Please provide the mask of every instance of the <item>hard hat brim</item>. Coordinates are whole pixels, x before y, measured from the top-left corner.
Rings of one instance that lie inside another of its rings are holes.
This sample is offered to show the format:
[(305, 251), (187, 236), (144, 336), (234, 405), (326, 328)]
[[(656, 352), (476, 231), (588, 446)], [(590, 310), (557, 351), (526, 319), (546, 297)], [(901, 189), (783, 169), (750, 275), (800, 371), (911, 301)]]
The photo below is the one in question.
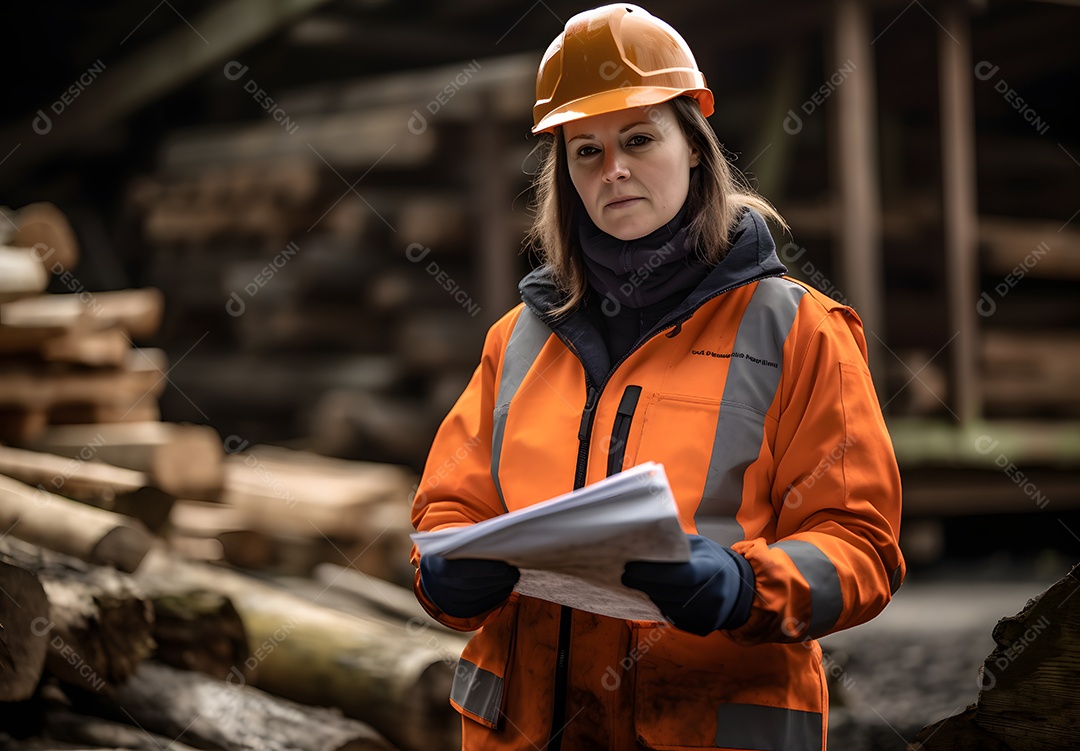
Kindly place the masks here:
[(644, 86), (631, 86), (597, 93), (571, 101), (548, 112), (532, 129), (533, 134), (548, 132), (563, 124), (588, 117), (620, 110), (660, 104), (682, 95), (690, 96), (697, 100), (704, 116), (708, 117), (714, 110), (714, 100), (710, 89), (691, 89)]

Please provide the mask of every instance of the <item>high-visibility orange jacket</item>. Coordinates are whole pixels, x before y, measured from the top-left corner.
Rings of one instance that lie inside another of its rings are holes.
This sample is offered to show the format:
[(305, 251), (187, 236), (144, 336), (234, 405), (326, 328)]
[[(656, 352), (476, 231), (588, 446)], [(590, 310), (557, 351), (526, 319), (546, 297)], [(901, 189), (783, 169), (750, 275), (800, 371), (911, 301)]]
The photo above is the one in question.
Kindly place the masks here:
[(460, 619), (441, 613), (416, 584), (416, 594), (431, 614), (449, 627), (477, 631), (462, 655), (450, 699), (463, 715), (464, 749), (543, 749), (554, 738), (562, 749), (823, 749), (826, 732), (827, 688), (816, 637), (865, 622), (884, 609), (906, 571), (898, 544), (901, 498), (898, 469), (870, 376), (862, 325), (853, 310), (786, 276), (761, 217), (751, 211), (742, 218), (746, 231), (700, 286), (617, 364), (608, 363), (602, 338), (581, 314), (552, 321), (546, 314), (558, 296), (543, 268), (521, 282), (524, 301), (491, 327), (478, 369), (438, 432), (414, 500), (413, 523), (421, 531), (464, 525), (525, 507), (648, 460), (664, 464), (685, 532), (706, 535), (746, 557), (755, 573), (756, 593), (749, 620), (742, 627), (699, 637), (662, 624), (611, 619), (513, 593), (506, 603), (476, 618)]

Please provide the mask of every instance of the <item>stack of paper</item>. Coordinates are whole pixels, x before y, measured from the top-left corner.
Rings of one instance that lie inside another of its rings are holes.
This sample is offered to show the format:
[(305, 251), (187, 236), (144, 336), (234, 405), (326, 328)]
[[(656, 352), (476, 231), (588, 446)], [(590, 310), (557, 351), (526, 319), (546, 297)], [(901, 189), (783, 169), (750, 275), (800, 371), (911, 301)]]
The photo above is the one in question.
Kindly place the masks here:
[(689, 545), (678, 521), (676, 505), (662, 465), (648, 462), (567, 494), (469, 526), (411, 535), (421, 554), (435, 553), (448, 558), (474, 558), (502, 560), (522, 569), (516, 590), (526, 595), (617, 618), (660, 621), (664, 618), (644, 593), (620, 584), (625, 562), (636, 560), (679, 562), (689, 560)]

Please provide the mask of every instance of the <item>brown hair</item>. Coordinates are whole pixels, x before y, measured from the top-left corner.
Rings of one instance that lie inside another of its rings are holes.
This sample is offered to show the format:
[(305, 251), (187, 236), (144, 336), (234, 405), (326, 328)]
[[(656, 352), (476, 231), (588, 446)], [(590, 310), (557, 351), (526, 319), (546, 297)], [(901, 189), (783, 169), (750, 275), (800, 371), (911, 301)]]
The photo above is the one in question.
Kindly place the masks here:
[[(688, 96), (681, 96), (667, 102), (688, 141), (699, 152), (699, 164), (691, 170), (687, 207), (690, 220), (689, 238), (704, 262), (711, 266), (719, 263), (729, 250), (729, 234), (746, 208), (753, 208), (787, 231), (788, 225), (771, 204), (751, 189), (741, 174), (730, 166), (714, 131), (703, 115), (696, 101)], [(570, 180), (565, 146), (561, 126), (550, 134), (544, 134), (540, 143), (541, 165), (534, 178), (535, 217), (525, 243), (552, 269), (553, 281), (566, 298), (553, 312), (557, 316), (575, 308), (584, 297), (587, 287), (580, 248), (573, 232), (575, 212), (585, 210)]]

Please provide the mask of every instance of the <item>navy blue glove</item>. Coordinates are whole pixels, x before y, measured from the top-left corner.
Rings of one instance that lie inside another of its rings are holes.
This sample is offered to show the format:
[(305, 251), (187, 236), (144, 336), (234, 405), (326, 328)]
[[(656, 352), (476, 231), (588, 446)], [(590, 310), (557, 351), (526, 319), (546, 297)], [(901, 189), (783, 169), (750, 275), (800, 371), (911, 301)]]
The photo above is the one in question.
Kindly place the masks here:
[(448, 615), (461, 618), (470, 618), (481, 614), (500, 604), (508, 598), (520, 576), (519, 569), (502, 561), (477, 559), (449, 559), (430, 553), (421, 557), (420, 564), (422, 590), (438, 608)]
[(690, 561), (682, 563), (633, 561), (626, 564), (622, 579), (623, 585), (644, 591), (667, 618), (679, 629), (703, 636), (713, 631), (740, 627), (748, 620), (755, 589), (755, 580), (752, 568), (745, 558), (705, 537), (688, 535), (691, 551)]

